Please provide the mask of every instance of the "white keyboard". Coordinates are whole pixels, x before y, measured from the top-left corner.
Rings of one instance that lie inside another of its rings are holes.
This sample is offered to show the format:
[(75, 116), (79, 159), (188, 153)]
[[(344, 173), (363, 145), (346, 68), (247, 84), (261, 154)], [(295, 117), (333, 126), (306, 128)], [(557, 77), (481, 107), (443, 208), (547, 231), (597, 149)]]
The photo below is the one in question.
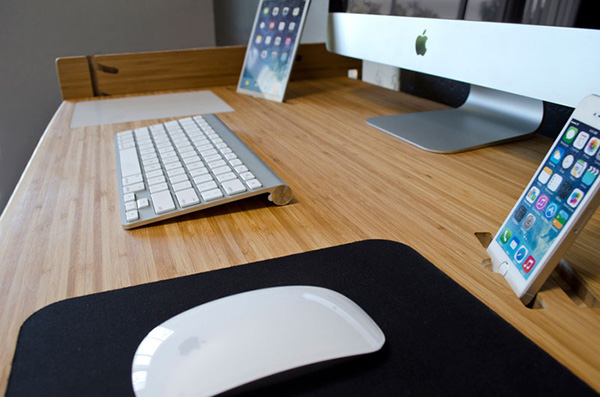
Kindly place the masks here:
[(214, 115), (192, 117), (122, 132), (115, 135), (115, 143), (120, 203), (121, 221), (124, 228), (128, 229), (252, 196), (268, 193), (268, 199), (278, 205), (285, 205), (292, 199), (292, 192), (286, 183), (274, 172), (223, 123)]

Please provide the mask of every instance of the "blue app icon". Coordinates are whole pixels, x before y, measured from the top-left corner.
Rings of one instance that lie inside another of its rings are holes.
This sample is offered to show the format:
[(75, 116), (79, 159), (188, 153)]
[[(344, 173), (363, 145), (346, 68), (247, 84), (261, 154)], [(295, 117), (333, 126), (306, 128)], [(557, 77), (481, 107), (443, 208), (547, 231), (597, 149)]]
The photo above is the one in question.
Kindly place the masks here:
[(520, 241), (517, 237), (513, 237), (510, 241), (509, 245), (508, 246), (510, 251), (513, 252), (516, 250), (520, 243)]
[(548, 219), (552, 219), (556, 214), (558, 210), (558, 206), (557, 204), (553, 202), (554, 203), (550, 203), (546, 208), (544, 212), (544, 216)]
[(564, 155), (565, 151), (565, 149), (561, 147), (556, 147), (550, 159), (554, 164), (559, 164)]
[(528, 251), (526, 247), (525, 246), (521, 246), (517, 251), (514, 256), (514, 258), (517, 263), (519, 263), (523, 262), (528, 253)]
[(589, 167), (583, 176), (582, 181), (585, 185), (590, 186), (591, 186), (599, 174), (600, 172), (597, 168), (593, 167)]

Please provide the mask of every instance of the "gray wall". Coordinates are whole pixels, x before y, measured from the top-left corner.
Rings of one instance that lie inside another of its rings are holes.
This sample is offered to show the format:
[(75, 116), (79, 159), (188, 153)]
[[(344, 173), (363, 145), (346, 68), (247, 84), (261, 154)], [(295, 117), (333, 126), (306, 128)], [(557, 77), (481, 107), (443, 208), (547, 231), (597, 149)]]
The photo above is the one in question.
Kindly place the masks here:
[(47, 124), (61, 102), (60, 92), (56, 76), (55, 61), (57, 57), (214, 46), (215, 42), (213, 7), (213, 0), (140, 0), (134, 1), (112, 0), (0, 0), (0, 212), (4, 208)]

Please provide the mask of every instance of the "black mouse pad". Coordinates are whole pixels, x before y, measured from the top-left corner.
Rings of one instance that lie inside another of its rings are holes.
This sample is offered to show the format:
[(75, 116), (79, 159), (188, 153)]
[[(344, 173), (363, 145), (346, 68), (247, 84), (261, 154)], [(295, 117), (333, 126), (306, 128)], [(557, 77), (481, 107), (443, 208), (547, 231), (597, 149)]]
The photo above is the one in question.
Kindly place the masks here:
[(357, 303), (379, 324), (386, 337), (385, 348), (374, 354), (352, 359), (271, 384), (265, 389), (255, 390), (257, 394), (356, 395), (574, 395), (595, 394), (588, 386), (411, 248), (394, 241), (369, 240), (265, 261), (66, 300), (48, 306), (33, 314), (21, 327), (7, 390), (7, 395), (120, 396), (133, 395), (130, 377), (132, 359), (138, 345), (151, 329), (180, 312), (212, 300), (244, 291), (280, 285), (312, 285), (326, 287), (342, 293)]

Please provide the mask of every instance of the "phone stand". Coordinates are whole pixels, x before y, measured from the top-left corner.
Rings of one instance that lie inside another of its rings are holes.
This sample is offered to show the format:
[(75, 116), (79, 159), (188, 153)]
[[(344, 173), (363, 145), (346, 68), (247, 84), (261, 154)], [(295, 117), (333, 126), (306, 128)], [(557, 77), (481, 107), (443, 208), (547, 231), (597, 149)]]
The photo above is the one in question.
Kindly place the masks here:
[[(600, 307), (600, 300), (595, 294), (587, 285), (585, 281), (568, 263), (565, 259), (562, 259), (546, 281), (532, 302), (528, 307), (535, 309), (545, 309), (553, 306), (571, 304), (581, 307), (596, 308)], [(493, 240), (493, 234), (488, 232), (476, 232), (475, 235), (485, 250)], [(492, 272), (492, 265), (490, 257), (485, 257), (481, 263), (482, 267)]]

